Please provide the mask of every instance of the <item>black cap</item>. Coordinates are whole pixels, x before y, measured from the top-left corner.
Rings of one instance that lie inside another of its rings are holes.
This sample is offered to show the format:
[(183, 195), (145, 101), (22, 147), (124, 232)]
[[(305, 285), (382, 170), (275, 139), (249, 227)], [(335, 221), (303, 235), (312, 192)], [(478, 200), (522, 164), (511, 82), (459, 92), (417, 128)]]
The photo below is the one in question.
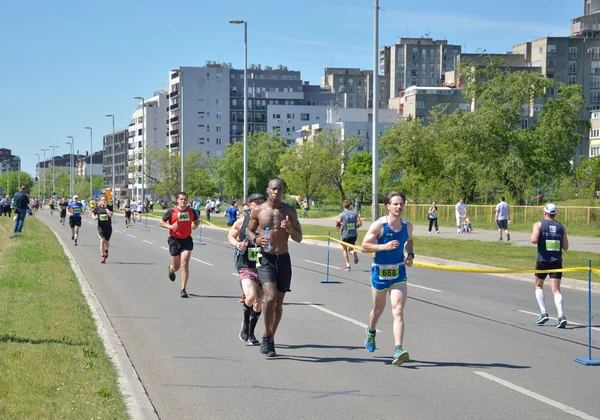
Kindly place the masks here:
[(248, 199), (249, 204), (255, 200), (261, 199), (265, 200), (265, 198), (263, 194), (259, 193), (255, 193), (251, 195), (250, 196)]

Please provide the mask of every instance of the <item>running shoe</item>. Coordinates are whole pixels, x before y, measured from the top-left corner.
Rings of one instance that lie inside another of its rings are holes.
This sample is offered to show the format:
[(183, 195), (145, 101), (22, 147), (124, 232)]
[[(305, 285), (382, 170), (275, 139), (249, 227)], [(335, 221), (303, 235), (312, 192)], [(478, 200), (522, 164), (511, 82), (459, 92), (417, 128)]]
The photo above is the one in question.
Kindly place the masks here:
[(104, 258), (107, 259), (109, 255), (108, 250), (105, 250), (104, 253)]
[(103, 256), (102, 258), (101, 256), (101, 263), (104, 264), (106, 260), (107, 259)]
[(549, 319), (549, 317), (547, 313), (541, 313), (539, 317), (536, 321), (537, 326), (538, 325), (542, 325), (546, 323)]
[(507, 233), (507, 241), (510, 241), (510, 235), (511, 234)]
[(74, 234), (72, 234), (71, 240), (74, 240)]
[(499, 241), (503, 242), (503, 238), (501, 236), (498, 241)]
[(181, 296), (181, 298), (188, 298), (188, 295), (185, 289), (182, 289), (180, 294)]
[(394, 352), (392, 364), (396, 366), (401, 366), (403, 363), (409, 359), (409, 353), (400, 346), (396, 346), (395, 348), (395, 352)]
[(272, 336), (270, 336), (268, 346), (269, 344), (268, 351), (266, 354), (267, 357), (276, 357), (277, 355), (275, 349), (275, 345), (274, 340)]
[(254, 334), (250, 334), (252, 335), (249, 335), (248, 340), (249, 343), (254, 346), (259, 345), (260, 343), (257, 339)]
[(346, 271), (351, 271), (351, 268), (352, 267), (348, 266), (343, 270)]
[(176, 276), (175, 273), (171, 272), (170, 268), (170, 264), (168, 267), (168, 274), (169, 272), (168, 276), (171, 281), (175, 281)]
[(358, 264), (359, 260), (359, 257), (357, 252), (354, 252), (354, 264)]
[(260, 353), (265, 354), (267, 354), (269, 351), (270, 347), (270, 343), (271, 339), (269, 335), (265, 334), (263, 337), (262, 341), (260, 345)]
[(77, 246), (78, 244), (77, 239), (75, 239), (74, 242), (74, 246)]
[(459, 229), (457, 229), (457, 233), (459, 233), (460, 235), (461, 231), (460, 229)]
[(244, 342), (247, 342), (249, 338), (249, 326), (247, 323), (243, 322), (242, 321), (241, 330), (239, 336), (240, 340)]
[(376, 348), (375, 338), (376, 334), (375, 332), (371, 333), (368, 325), (366, 328), (366, 335), (365, 348), (370, 352), (374, 352)]
[(566, 327), (567, 323), (567, 319), (563, 316), (562, 316), (558, 318), (558, 321), (556, 325), (556, 328), (563, 329)]

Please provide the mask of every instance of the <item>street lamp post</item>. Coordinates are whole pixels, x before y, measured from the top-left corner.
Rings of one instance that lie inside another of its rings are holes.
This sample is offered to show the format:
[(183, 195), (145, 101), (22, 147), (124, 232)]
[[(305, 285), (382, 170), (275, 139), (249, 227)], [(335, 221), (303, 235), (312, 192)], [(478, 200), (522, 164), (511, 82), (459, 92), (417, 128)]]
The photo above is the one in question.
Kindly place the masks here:
[(133, 98), (137, 100), (142, 100), (142, 107), (143, 111), (142, 120), (142, 153), (141, 176), (141, 186), (142, 204), (142, 208), (146, 215), (146, 226), (144, 230), (147, 231), (147, 215), (148, 209), (144, 208), (145, 204), (145, 158), (146, 136), (146, 130), (148, 126), (146, 120), (145, 105), (145, 101), (144, 97), (137, 96)]
[(112, 119), (112, 179), (111, 198), (114, 203), (115, 185), (115, 130), (114, 115), (110, 114), (107, 114), (106, 117), (111, 117)]
[(40, 154), (34, 154), (37, 156), (38, 160), (38, 166), (37, 164), (38, 172), (38, 199), (40, 195), (40, 190), (39, 177), (40, 173), (41, 175), (40, 166)]
[(55, 155), (55, 148), (60, 147), (58, 146), (49, 146), (47, 147), (52, 148), (53, 152), (52, 158), (53, 172), (52, 170), (53, 182), (53, 197), (56, 193), (55, 178), (55, 165), (54, 161)]
[(46, 172), (47, 168), (46, 155), (46, 151), (49, 151), (49, 149), (40, 149), (40, 151), (43, 151), (44, 161), (44, 194), (43, 199), (47, 198), (46, 197)]
[(74, 148), (74, 139), (71, 135), (66, 137), (71, 139), (72, 140), (65, 143), (70, 145), (70, 195), (71, 199), (74, 194), (74, 185), (73, 168), (73, 164), (74, 156), (73, 158)]
[(84, 129), (86, 129), (90, 130), (90, 150), (89, 163), (89, 167), (90, 175), (89, 173), (90, 181), (90, 200), (91, 200), (93, 196), (92, 177), (92, 171), (93, 173), (92, 166), (92, 153), (93, 155), (92, 140), (93, 136), (92, 135), (93, 131), (91, 127), (84, 127)]
[(247, 21), (241, 20), (229, 20), (230, 24), (244, 24), (244, 93), (243, 97), (244, 107), (243, 141), (243, 201), (247, 202), (248, 182), (248, 141), (247, 137), (248, 127), (248, 99), (247, 76)]

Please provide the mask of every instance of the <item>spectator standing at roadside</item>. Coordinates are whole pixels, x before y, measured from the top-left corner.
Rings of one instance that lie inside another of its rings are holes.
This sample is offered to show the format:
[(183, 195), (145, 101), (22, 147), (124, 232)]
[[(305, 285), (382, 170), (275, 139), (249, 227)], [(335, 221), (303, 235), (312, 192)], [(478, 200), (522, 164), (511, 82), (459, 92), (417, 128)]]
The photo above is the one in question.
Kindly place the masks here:
[(18, 192), (14, 196), (14, 205), (17, 212), (14, 228), (13, 234), (16, 235), (22, 233), (22, 230), (26, 214), (29, 207), (29, 197), (25, 193), (25, 186), (21, 186)]
[(429, 226), (428, 231), (429, 235), (432, 231), (432, 227), (435, 226), (436, 234), (439, 234), (438, 220), (438, 216), (437, 211), (438, 211), (437, 206), (435, 201), (434, 200), (429, 208), (428, 213)]
[(354, 210), (359, 217), (360, 215), (361, 205), (358, 196), (355, 196), (353, 203)]
[(212, 211), (211, 206), (212, 200), (213, 199), (209, 198), (208, 199), (205, 206), (205, 212), (207, 221), (210, 221), (210, 216)]
[(499, 237), (499, 241), (503, 241), (502, 230), (504, 229), (506, 233), (507, 241), (510, 241), (510, 234), (508, 228), (510, 221), (510, 205), (505, 202), (505, 198), (503, 195), (500, 199), (500, 203), (497, 204), (496, 209), (496, 224), (498, 229)]
[(232, 225), (236, 222), (238, 215), (238, 209), (236, 206), (236, 201), (232, 200), (229, 207), (227, 208), (225, 212), (225, 216), (227, 217), (227, 226), (234, 226)]
[(457, 228), (457, 233), (461, 233), (464, 220), (466, 218), (467, 210), (467, 206), (463, 198), (461, 198), (455, 207), (456, 224)]
[(308, 218), (309, 205), (307, 200), (305, 199), (303, 202), (303, 216), (304, 218)]

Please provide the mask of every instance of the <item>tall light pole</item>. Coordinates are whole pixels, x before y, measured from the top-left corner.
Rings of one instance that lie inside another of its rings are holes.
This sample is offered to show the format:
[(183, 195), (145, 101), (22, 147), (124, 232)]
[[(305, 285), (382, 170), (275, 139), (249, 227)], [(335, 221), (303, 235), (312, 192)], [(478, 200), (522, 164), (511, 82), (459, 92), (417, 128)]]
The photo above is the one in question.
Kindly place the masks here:
[(378, 183), (378, 111), (378, 96), (379, 82), (378, 78), (379, 70), (379, 49), (378, 45), (379, 17), (379, 0), (374, 0), (374, 45), (373, 68), (373, 86), (372, 105), (373, 109), (372, 132), (372, 221), (375, 222), (378, 218), (379, 206)]
[(247, 71), (247, 21), (241, 20), (229, 20), (230, 24), (244, 24), (244, 93), (243, 97), (244, 107), (243, 141), (243, 201), (247, 202), (248, 184), (248, 141), (247, 137), (248, 127), (248, 119), (247, 115), (248, 111), (248, 104)]
[(44, 161), (44, 169), (45, 167), (44, 174), (44, 194), (43, 199), (47, 198), (46, 197), (46, 174), (47, 166), (46, 155), (46, 151), (49, 151), (49, 149), (40, 149), (40, 151), (43, 151)]
[(90, 200), (91, 200), (93, 196), (92, 177), (92, 171), (93, 173), (92, 166), (92, 153), (93, 155), (92, 140), (93, 136), (92, 135), (93, 131), (91, 127), (84, 127), (84, 129), (86, 129), (90, 130), (90, 150), (89, 163), (89, 167), (90, 175), (89, 173), (90, 181)]
[(74, 156), (73, 158), (74, 144), (74, 139), (71, 135), (66, 137), (71, 139), (72, 140), (65, 143), (70, 145), (70, 195), (71, 199), (74, 194), (74, 185), (73, 168), (73, 164)]
[(39, 177), (40, 173), (41, 175), (40, 166), (40, 154), (34, 154), (37, 156), (38, 160), (38, 166), (37, 164), (38, 170), (38, 199), (40, 195), (40, 190)]
[(183, 104), (183, 69), (178, 68), (170, 70), (179, 74), (179, 142), (180, 164), (181, 168), (180, 169), (181, 173), (180, 186), (180, 191), (185, 191), (184, 188), (184, 155), (183, 128), (183, 114), (182, 110)]
[(52, 170), (53, 182), (53, 197), (56, 193), (55, 180), (55, 165), (54, 161), (55, 155), (55, 148), (60, 147), (58, 146), (49, 146), (47, 147), (52, 148), (53, 152), (52, 158), (53, 172)]
[(141, 176), (141, 186), (142, 206), (145, 202), (145, 161), (146, 131), (147, 125), (146, 121), (145, 108), (145, 98), (137, 95), (134, 99), (143, 101), (142, 102), (143, 113), (142, 118), (142, 153)]
[(107, 114), (106, 117), (108, 117), (112, 118), (112, 181), (111, 194), (111, 198), (114, 203), (115, 187), (115, 130), (114, 115), (110, 114)]

